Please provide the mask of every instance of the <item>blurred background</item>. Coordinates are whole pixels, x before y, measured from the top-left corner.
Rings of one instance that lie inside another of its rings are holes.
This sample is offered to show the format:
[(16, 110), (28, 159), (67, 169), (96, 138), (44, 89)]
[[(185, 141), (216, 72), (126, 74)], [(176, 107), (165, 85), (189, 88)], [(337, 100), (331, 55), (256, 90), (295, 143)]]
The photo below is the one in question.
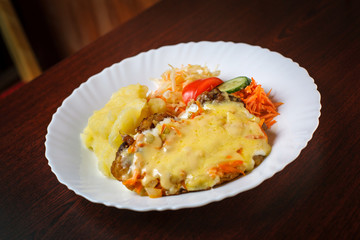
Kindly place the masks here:
[(0, 28), (1, 32), (0, 47), (0, 97), (4, 98), (11, 93), (36, 77), (58, 62), (77, 51), (94, 40), (141, 13), (161, 0), (0, 0)]

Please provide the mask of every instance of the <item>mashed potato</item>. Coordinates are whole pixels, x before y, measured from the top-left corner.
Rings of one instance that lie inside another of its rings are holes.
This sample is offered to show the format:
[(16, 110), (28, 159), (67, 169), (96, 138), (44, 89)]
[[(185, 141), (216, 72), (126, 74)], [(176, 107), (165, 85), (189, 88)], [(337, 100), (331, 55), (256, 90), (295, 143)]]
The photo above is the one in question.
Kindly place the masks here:
[(111, 165), (114, 160), (117, 150), (122, 142), (121, 135), (130, 134), (134, 134), (136, 128), (144, 117), (146, 117), (154, 113), (165, 111), (165, 103), (161, 98), (151, 99), (149, 102), (147, 98), (148, 87), (137, 84), (122, 88), (113, 94), (109, 102), (101, 109), (97, 111), (89, 118), (88, 123), (81, 136), (85, 146), (93, 151), (97, 157), (99, 170), (106, 176), (112, 177), (110, 170)]

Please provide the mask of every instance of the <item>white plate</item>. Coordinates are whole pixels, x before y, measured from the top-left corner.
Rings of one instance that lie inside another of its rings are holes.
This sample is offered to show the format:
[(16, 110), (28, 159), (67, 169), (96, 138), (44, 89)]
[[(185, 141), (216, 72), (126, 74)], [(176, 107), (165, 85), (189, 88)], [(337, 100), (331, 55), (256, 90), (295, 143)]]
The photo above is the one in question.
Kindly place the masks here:
[[(59, 181), (78, 194), (93, 202), (125, 209), (140, 211), (178, 209), (200, 206), (232, 196), (255, 187), (281, 170), (288, 164), (295, 160), (312, 136), (319, 123), (320, 109), (320, 95), (314, 82), (305, 69), (301, 67), (290, 59), (279, 54), (260, 47), (241, 43), (225, 42), (192, 42), (171, 46), (165, 46), (158, 49), (142, 53), (115, 64), (90, 78), (72, 93), (62, 104), (54, 115), (49, 125), (45, 143), (46, 149), (46, 156), (52, 169)], [(212, 70), (217, 66), (221, 72), (220, 78), (225, 80), (240, 75), (245, 75), (252, 77), (268, 91), (271, 87), (276, 100), (285, 103), (279, 109), (280, 115), (275, 119), (279, 122), (272, 127), (271, 139), (272, 151), (262, 164), (249, 174), (225, 185), (210, 190), (154, 199), (139, 196), (127, 190), (120, 182), (106, 178), (98, 171), (95, 157), (92, 152), (84, 148), (80, 139), (80, 135), (93, 111), (102, 108), (116, 90), (131, 83), (138, 83), (148, 85), (152, 90), (154, 87), (149, 79), (158, 77), (169, 68), (168, 64), (179, 67), (188, 64), (205, 64)]]

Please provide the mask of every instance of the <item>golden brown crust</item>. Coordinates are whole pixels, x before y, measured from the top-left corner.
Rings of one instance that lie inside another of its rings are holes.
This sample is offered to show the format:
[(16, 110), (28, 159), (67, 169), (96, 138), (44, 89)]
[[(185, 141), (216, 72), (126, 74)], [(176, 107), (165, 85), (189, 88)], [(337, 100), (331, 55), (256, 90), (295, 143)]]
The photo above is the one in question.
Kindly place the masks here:
[(136, 132), (141, 132), (155, 127), (158, 123), (166, 118), (170, 117), (174, 117), (172, 115), (165, 113), (156, 113), (148, 117), (143, 119), (140, 123), (140, 125), (136, 128)]
[(112, 175), (118, 180), (121, 181), (122, 179), (123, 174), (125, 173), (125, 169), (123, 169), (121, 162), (121, 155), (119, 154), (118, 153), (116, 159), (112, 162), (111, 171)]

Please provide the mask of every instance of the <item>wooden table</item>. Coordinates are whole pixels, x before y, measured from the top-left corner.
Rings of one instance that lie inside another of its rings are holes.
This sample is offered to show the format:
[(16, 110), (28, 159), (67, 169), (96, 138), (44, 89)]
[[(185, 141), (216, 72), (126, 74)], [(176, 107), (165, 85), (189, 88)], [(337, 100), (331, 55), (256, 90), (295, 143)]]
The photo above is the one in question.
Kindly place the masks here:
[[(212, 0), (196, 1), (186, 0), (182, 1), (163, 1), (48, 70), (35, 80), (0, 102), (1, 129), (0, 160), (0, 239), (360, 239), (360, 159), (358, 155), (360, 135), (358, 94), (360, 87), (360, 6), (358, 1), (238, 1)], [(268, 48), (291, 58), (305, 68), (314, 79), (321, 94), (322, 109), (319, 126), (308, 145), (294, 162), (256, 188), (227, 199), (197, 208), (158, 212), (134, 212), (92, 203), (69, 190), (57, 181), (49, 166), (44, 154), (45, 150), (44, 143), (48, 125), (54, 112), (71, 92), (91, 76), (114, 63), (143, 51), (177, 43), (202, 40), (243, 42)]]

